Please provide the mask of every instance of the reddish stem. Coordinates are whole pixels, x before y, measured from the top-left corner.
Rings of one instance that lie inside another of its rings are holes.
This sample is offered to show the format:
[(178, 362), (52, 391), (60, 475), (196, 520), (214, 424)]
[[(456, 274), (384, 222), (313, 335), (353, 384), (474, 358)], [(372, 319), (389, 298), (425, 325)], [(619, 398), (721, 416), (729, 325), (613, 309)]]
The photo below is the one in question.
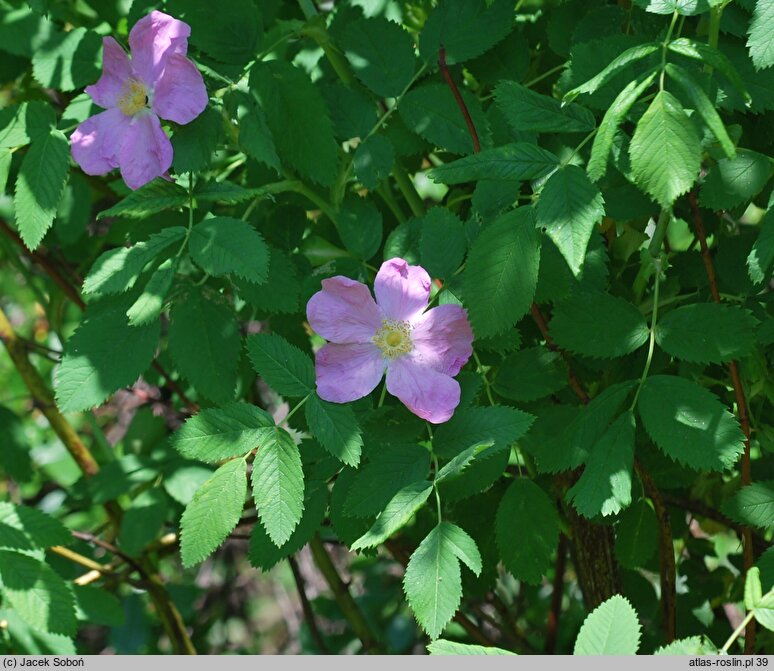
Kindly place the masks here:
[(443, 77), (450, 89), (465, 120), (470, 135), (472, 140), (474, 153), (480, 152), (480, 141), (473, 121), (468, 109), (456, 84), (453, 79), (446, 63), (445, 47), (441, 46), (439, 52), (438, 64)]

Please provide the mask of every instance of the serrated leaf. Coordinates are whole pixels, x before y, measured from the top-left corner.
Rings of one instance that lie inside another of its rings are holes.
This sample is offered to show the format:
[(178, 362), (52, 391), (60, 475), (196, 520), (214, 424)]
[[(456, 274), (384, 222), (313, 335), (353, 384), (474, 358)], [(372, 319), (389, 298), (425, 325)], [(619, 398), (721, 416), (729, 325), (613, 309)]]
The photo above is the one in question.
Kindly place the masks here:
[(666, 72), (680, 87), (689, 98), (694, 107), (705, 123), (715, 136), (728, 159), (733, 159), (736, 154), (736, 148), (729, 136), (721, 119), (716, 110), (714, 105), (707, 96), (700, 84), (687, 72), (677, 65), (669, 63), (666, 66)]
[(381, 97), (397, 97), (408, 84), (414, 74), (415, 62), (412, 39), (408, 32), (399, 24), (382, 17), (360, 18), (347, 24), (342, 35), (342, 47), (357, 77), (372, 91)]
[(658, 447), (670, 458), (695, 470), (721, 471), (732, 466), (744, 450), (744, 436), (736, 419), (712, 393), (689, 380), (678, 376), (651, 376), (645, 381), (639, 396), (638, 409), (646, 430)]
[(542, 346), (520, 350), (510, 355), (503, 360), (493, 384), (496, 392), (505, 398), (521, 402), (527, 402), (539, 399), (554, 393), (567, 386), (568, 382), (567, 371), (560, 353), (552, 351)]
[(428, 644), (427, 649), (431, 656), (451, 655), (455, 656), (468, 655), (515, 655), (517, 654), (497, 647), (492, 647), (470, 644), (465, 644), (442, 639), (438, 639)]
[(3, 550), (0, 553), (0, 577), (2, 581), (2, 594), (7, 603), (14, 608), (20, 617), (33, 628), (49, 633), (74, 637), (76, 630), (75, 603), (71, 590), (65, 581), (46, 564), (35, 558), (20, 553)]
[(255, 334), (247, 338), (247, 347), (249, 355), (255, 369), (273, 389), (284, 396), (295, 397), (305, 396), (315, 391), (315, 376), (314, 369), (311, 359), (303, 352), (276, 334)]
[(240, 296), (251, 305), (270, 313), (292, 313), (297, 311), (301, 289), (301, 284), (295, 265), (285, 253), (274, 247), (269, 247), (269, 264), (266, 280), (260, 284), (255, 284), (236, 278), (232, 279)]
[(140, 295), (128, 310), (126, 314), (131, 325), (140, 326), (159, 319), (167, 293), (171, 287), (176, 274), (180, 259), (176, 258), (167, 260), (158, 267), (151, 276)]
[(735, 67), (725, 54), (716, 48), (689, 38), (679, 38), (670, 42), (667, 46), (669, 50), (686, 57), (697, 61), (704, 65), (708, 65), (717, 70), (726, 77), (742, 96), (748, 103), (751, 99), (744, 82)]
[(481, 338), (495, 335), (512, 327), (529, 309), (536, 290), (540, 253), (540, 241), (535, 229), (532, 208), (519, 208), (500, 217), (481, 232), (470, 249), (463, 281), (463, 294), (476, 337)]
[(233, 400), (237, 379), (237, 369), (241, 352), (241, 338), (238, 321), (232, 309), (218, 299), (212, 300), (200, 290), (196, 289), (188, 292), (183, 299), (175, 303), (171, 311), (171, 323), (169, 329), (169, 352), (180, 373), (191, 382), (199, 394), (216, 401), (225, 402)]
[(613, 358), (626, 355), (641, 347), (648, 339), (649, 329), (643, 316), (635, 306), (623, 299), (605, 292), (591, 291), (583, 291), (574, 293), (556, 307), (551, 323), (551, 332), (558, 345), (563, 348), (582, 355), (599, 358)]
[(457, 216), (445, 208), (434, 207), (421, 219), (421, 235), (419, 247), (421, 263), (432, 277), (448, 278), (459, 268), (464, 258), (467, 247), (467, 242), (463, 225)]
[(749, 37), (747, 44), (751, 58), (757, 69), (767, 68), (774, 64), (774, 2), (770, 0), (757, 0), (752, 21), (749, 28)]
[(425, 480), (429, 472), (430, 456), (427, 450), (416, 445), (394, 446), (386, 451), (377, 453), (369, 462), (358, 469), (357, 476), (348, 491), (344, 504), (344, 511), (347, 515), (357, 517), (367, 517), (380, 513), (394, 496), (399, 491), (412, 483)]
[(482, 453), (494, 446), (494, 441), (490, 440), (470, 446), (455, 456), (437, 472), (434, 481), (437, 484), (460, 477), (467, 467)]
[(629, 569), (634, 569), (646, 566), (655, 553), (658, 546), (659, 530), (659, 522), (651, 505), (642, 498), (622, 514), (616, 530), (615, 551), (616, 556), (621, 565)]
[(125, 314), (131, 302), (131, 296), (90, 304), (81, 323), (65, 345), (62, 361), (55, 373), (54, 385), (57, 404), (63, 413), (89, 409), (99, 404), (121, 387), (133, 384), (151, 363), (159, 340), (160, 324), (156, 322), (141, 326), (131, 326)]
[(751, 567), (746, 574), (744, 589), (744, 605), (746, 610), (753, 610), (761, 599), (763, 594), (759, 567)]
[(553, 503), (546, 493), (535, 483), (524, 478), (516, 478), (511, 484), (502, 499), (497, 511), (495, 527), (495, 536), (501, 560), (508, 571), (516, 578), (531, 584), (538, 584), (549, 567), (559, 541), (559, 516)]
[(690, 637), (676, 640), (671, 643), (656, 649), (653, 654), (659, 656), (664, 655), (668, 656), (685, 655), (693, 656), (717, 654), (717, 648), (708, 640), (705, 637), (699, 636)]
[(57, 519), (33, 507), (13, 504), (8, 502), (0, 502), (0, 548), (4, 550), (15, 550), (27, 552), (50, 547), (56, 545), (68, 545), (72, 540), (72, 534)]
[(365, 260), (370, 259), (377, 251), (381, 244), (383, 227), (381, 213), (370, 200), (356, 196), (350, 196), (343, 203), (335, 226), (346, 249), (359, 258)]
[(358, 145), (353, 156), (353, 169), (359, 181), (368, 189), (376, 189), (381, 182), (388, 178), (395, 162), (395, 150), (387, 137), (378, 134), (370, 137)]
[(538, 179), (559, 165), (559, 159), (552, 153), (534, 144), (518, 142), (485, 150), (433, 168), (428, 172), (428, 176), (436, 182), (447, 184), (458, 184), (471, 181), (485, 180), (522, 181)]
[(110, 250), (99, 256), (92, 266), (83, 283), (83, 293), (113, 294), (127, 291), (132, 288), (145, 267), (164, 251), (175, 243), (183, 239), (186, 233), (186, 229), (179, 226), (173, 226), (151, 236), (147, 241), (139, 242), (131, 247), (122, 247)]
[(209, 182), (203, 181), (197, 183), (194, 192), (194, 196), (196, 200), (206, 202), (216, 202), (226, 204), (235, 204), (260, 197), (268, 197), (276, 186), (272, 184), (254, 188), (246, 188), (238, 185), (232, 182)]
[(153, 488), (140, 493), (123, 512), (118, 540), (120, 549), (131, 556), (138, 556), (148, 544), (156, 538), (162, 530), (168, 511), (168, 499), (161, 488)]
[(531, 90), (513, 81), (502, 81), (495, 87), (494, 94), (496, 102), (511, 128), (517, 132), (557, 133), (588, 132), (596, 127), (594, 116), (588, 109), (574, 103), (564, 105), (558, 100)]
[(53, 34), (49, 40), (33, 53), (32, 64), (34, 77), (44, 87), (66, 91), (70, 91), (96, 81), (99, 77), (99, 56), (103, 41), (98, 33), (79, 26), (67, 32)]
[(112, 207), (97, 214), (97, 220), (109, 217), (123, 217), (140, 219), (148, 217), (168, 209), (179, 208), (188, 204), (188, 195), (185, 189), (173, 182), (168, 181), (161, 178), (157, 178), (139, 189), (132, 191), (129, 195)]
[(584, 621), (577, 638), (573, 653), (575, 655), (635, 655), (639, 646), (640, 636), (640, 623), (636, 612), (627, 599), (620, 595), (615, 595), (599, 605)]
[(770, 276), (772, 264), (774, 261), (774, 207), (770, 207), (761, 222), (761, 226), (760, 231), (752, 248), (747, 259), (748, 274), (754, 283), (759, 284), (765, 281)]
[[(456, 154), (469, 154), (473, 152), (473, 143), (464, 117), (452, 93), (445, 84), (433, 83), (412, 88), (403, 98), (398, 109), (401, 118), (409, 129), (436, 146)], [(482, 147), (487, 147), (492, 141), (488, 121), (477, 98), (463, 88), (461, 94), (475, 126)]]
[(7, 148), (19, 147), (27, 144), (32, 140), (47, 136), (56, 123), (56, 116), (52, 107), (43, 101), (39, 100), (34, 100), (16, 105), (12, 105), (0, 110), (0, 147)]
[(763, 189), (771, 177), (774, 164), (768, 156), (748, 149), (738, 149), (734, 158), (721, 160), (710, 169), (703, 183), (699, 196), (699, 205), (718, 211), (730, 209), (748, 202)]
[(317, 88), (303, 71), (282, 59), (255, 64), (250, 70), (249, 87), (261, 106), (281, 159), (303, 175), (322, 185), (331, 185), (337, 173), (337, 145), (334, 138), (333, 129), (325, 103)]
[(33, 250), (38, 246), (53, 222), (68, 176), (70, 154), (68, 142), (64, 134), (57, 130), (51, 130), (48, 135), (37, 138), (33, 143), (22, 161), (16, 182), (14, 205), (19, 233), (28, 249)]
[(611, 425), (592, 449), (581, 477), (567, 493), (567, 500), (572, 502), (577, 511), (585, 517), (592, 518), (598, 515), (606, 516), (616, 514), (631, 504), (632, 471), (634, 460), (635, 436), (635, 420), (632, 412), (626, 412)]
[(717, 0), (635, 0), (635, 4), (649, 12), (664, 15), (675, 12), (680, 15), (687, 16), (691, 16), (703, 13), (709, 11), (712, 6), (718, 4)]
[(442, 529), (444, 541), (459, 560), (463, 563), (477, 576), (479, 576), (483, 567), (481, 555), (474, 539), (466, 532), (458, 526), (449, 522), (441, 522), (439, 525)]
[(348, 466), (356, 466), (359, 462), (363, 444), (360, 427), (352, 409), (346, 405), (330, 403), (321, 399), (314, 393), (309, 398), (305, 405), (305, 412), (308, 425), (311, 432), (328, 452)]
[(262, 236), (247, 222), (229, 217), (211, 217), (194, 226), (190, 234), (189, 248), (193, 261), (209, 274), (218, 277), (234, 274), (248, 281), (261, 284), (267, 277), (269, 261), (269, 252)]
[(257, 447), (273, 431), (275, 424), (271, 416), (257, 406), (241, 402), (233, 402), (217, 408), (209, 408), (188, 419), (185, 423), (170, 439), (173, 447), (185, 457), (213, 463), (232, 457), (244, 455)]
[(374, 547), (383, 542), (404, 526), (426, 501), (433, 489), (433, 485), (426, 480), (409, 484), (397, 492), (377, 518), (372, 527), (352, 544), (351, 549), (355, 550)]
[(435, 433), (433, 442), (434, 448), (438, 455), (444, 458), (453, 458), (471, 446), (493, 441), (495, 448), (508, 447), (526, 433), (535, 417), (518, 409), (504, 406), (493, 407), (474, 407), (459, 409), (450, 421), (439, 426)]
[(190, 567), (202, 561), (216, 550), (236, 526), (243, 511), (247, 488), (247, 465), (245, 459), (235, 459), (224, 464), (201, 486), (185, 509), (181, 518), (181, 556), (184, 567)]
[(575, 275), (578, 276), (582, 268), (591, 234), (604, 215), (604, 200), (600, 191), (589, 179), (585, 172), (577, 166), (569, 165), (554, 172), (544, 186), (536, 207), (536, 225), (544, 230), (555, 244)]
[(605, 113), (594, 139), (587, 167), (587, 172), (590, 179), (595, 182), (605, 175), (609, 155), (614, 143), (618, 127), (634, 104), (655, 79), (657, 72), (653, 71), (648, 75), (637, 80), (632, 80), (618, 95)]
[(186, 172), (192, 173), (201, 171), (210, 164), (213, 153), (222, 141), (224, 132), (223, 127), (224, 120), (219, 111), (209, 105), (199, 116), (189, 123), (178, 127), (175, 131), (171, 141), (173, 149), (173, 169), (178, 174)]
[(767, 594), (763, 595), (754, 610), (754, 617), (757, 622), (770, 631), (774, 631), (774, 591), (769, 591)]
[(124, 624), (125, 616), (121, 602), (115, 595), (101, 587), (75, 584), (72, 589), (76, 602), (76, 616), (79, 621), (111, 627), (118, 627)]
[(687, 191), (697, 179), (701, 162), (701, 145), (697, 132), (679, 101), (672, 94), (662, 90), (656, 96), (637, 124), (629, 149), (632, 171), (636, 184), (644, 191), (649, 194), (665, 208), (670, 208), (676, 199)]
[(765, 481), (751, 484), (742, 488), (736, 494), (723, 504), (722, 511), (730, 518), (738, 523), (766, 529), (774, 525), (774, 481)]
[(699, 363), (720, 363), (747, 356), (754, 346), (757, 322), (749, 312), (739, 307), (712, 303), (698, 303), (683, 306), (671, 311), (658, 321), (656, 332), (656, 341), (665, 352), (679, 359)]
[(251, 99), (247, 104), (239, 107), (239, 144), (243, 151), (270, 168), (280, 172), (281, 166), (272, 134), (267, 124), (264, 111)]
[(259, 449), (253, 462), (252, 481), (253, 495), (261, 522), (275, 546), (281, 547), (290, 537), (302, 517), (304, 501), (304, 477), (299, 450), (292, 438), (285, 430), (277, 428), (274, 432)]

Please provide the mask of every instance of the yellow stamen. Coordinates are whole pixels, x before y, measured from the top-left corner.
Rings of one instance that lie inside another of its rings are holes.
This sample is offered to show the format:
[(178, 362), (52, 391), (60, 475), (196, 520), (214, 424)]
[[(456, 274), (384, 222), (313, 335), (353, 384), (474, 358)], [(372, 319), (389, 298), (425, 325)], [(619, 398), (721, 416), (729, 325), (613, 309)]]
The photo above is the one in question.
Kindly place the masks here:
[(384, 319), (382, 325), (372, 339), (372, 341), (381, 351), (386, 358), (393, 359), (408, 353), (412, 351), (413, 345), (410, 334), (411, 328), (410, 323), (403, 321)]
[(118, 101), (118, 107), (126, 116), (133, 116), (144, 108), (148, 102), (148, 98), (146, 90), (142, 82), (134, 78), (130, 78), (125, 82), (121, 96)]

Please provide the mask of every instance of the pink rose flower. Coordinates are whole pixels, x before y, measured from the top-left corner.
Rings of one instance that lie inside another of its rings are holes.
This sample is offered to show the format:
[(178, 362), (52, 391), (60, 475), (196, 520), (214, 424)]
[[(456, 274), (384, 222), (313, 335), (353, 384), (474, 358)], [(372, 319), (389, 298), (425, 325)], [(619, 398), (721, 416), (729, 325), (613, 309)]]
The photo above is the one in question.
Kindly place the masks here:
[(159, 11), (153, 11), (136, 23), (129, 35), (131, 60), (113, 37), (103, 38), (103, 73), (98, 82), (84, 89), (97, 104), (107, 110), (82, 122), (71, 136), (72, 157), (88, 175), (103, 175), (118, 167), (125, 182), (132, 189), (136, 189), (167, 172), (172, 163), (172, 145), (162, 129), (159, 117), (182, 125), (191, 122), (206, 108), (208, 97), (202, 77), (195, 65), (186, 56), (190, 28), (187, 24)]
[(460, 386), (454, 378), (471, 356), (473, 335), (465, 310), (457, 305), (443, 305), (427, 311), (431, 282), (428, 273), (421, 266), (410, 266), (403, 259), (394, 258), (383, 263), (376, 277), (374, 286), (376, 303), (365, 284), (340, 276), (323, 280), (322, 289), (308, 301), (307, 318), (313, 329), (329, 342), (318, 351), (315, 362), (318, 394), (322, 399), (336, 403), (345, 403), (364, 397), (377, 387), (386, 369), (386, 388), (416, 415), (433, 423), (443, 423), (451, 417), (460, 400)]

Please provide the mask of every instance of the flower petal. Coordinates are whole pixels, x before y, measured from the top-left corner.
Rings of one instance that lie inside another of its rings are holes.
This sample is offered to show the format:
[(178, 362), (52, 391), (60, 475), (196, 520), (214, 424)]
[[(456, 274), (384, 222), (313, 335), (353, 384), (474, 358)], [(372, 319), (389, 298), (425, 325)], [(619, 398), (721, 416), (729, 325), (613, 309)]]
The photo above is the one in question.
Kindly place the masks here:
[(132, 189), (137, 189), (156, 178), (163, 175), (171, 166), (173, 154), (172, 145), (162, 129), (158, 117), (149, 111), (132, 116), (119, 153), (121, 174), (127, 185)]
[(442, 423), (449, 420), (460, 401), (460, 386), (456, 380), (420, 363), (415, 357), (405, 356), (388, 362), (386, 383), (388, 391), (400, 400), (416, 415), (434, 424)]
[(129, 35), (129, 41), (132, 57), (132, 64), (135, 72), (151, 90), (161, 76), (166, 65), (167, 59), (174, 54), (186, 55), (188, 46), (187, 41), (191, 31), (189, 25), (162, 12), (155, 10), (138, 21), (132, 29)]
[(204, 82), (201, 74), (192, 61), (180, 54), (173, 54), (166, 60), (166, 66), (155, 88), (153, 100), (153, 111), (162, 118), (170, 120), (180, 124), (187, 124), (201, 114), (208, 102), (208, 97)]
[(322, 337), (334, 343), (369, 343), (381, 325), (383, 317), (381, 311), (374, 301), (367, 287), (363, 284), (343, 276), (337, 276), (322, 281), (322, 290), (314, 294), (307, 304), (307, 318), (312, 328)]
[(123, 114), (119, 109), (113, 108), (91, 117), (79, 125), (70, 137), (72, 156), (85, 173), (92, 175), (100, 175), (108, 173), (119, 165), (118, 151), (129, 128), (131, 119)]
[(405, 260), (398, 258), (393, 258), (383, 263), (376, 277), (374, 287), (377, 302), (388, 318), (396, 320), (410, 320), (427, 307), (430, 291), (431, 281), (427, 272), (420, 266), (409, 266)]
[(384, 373), (385, 363), (378, 349), (373, 344), (327, 344), (316, 353), (315, 362), (318, 395), (325, 400), (336, 403), (345, 403), (359, 399), (367, 395), (376, 388)]
[(127, 54), (119, 44), (111, 37), (103, 37), (103, 69), (101, 77), (95, 84), (86, 87), (85, 91), (94, 101), (98, 105), (104, 108), (116, 107), (124, 84), (132, 75), (132, 67)]
[(460, 305), (446, 304), (432, 309), (423, 314), (415, 321), (412, 336), (416, 356), (420, 357), (424, 364), (445, 375), (455, 376), (465, 364), (472, 354), (473, 333), (465, 311)]

